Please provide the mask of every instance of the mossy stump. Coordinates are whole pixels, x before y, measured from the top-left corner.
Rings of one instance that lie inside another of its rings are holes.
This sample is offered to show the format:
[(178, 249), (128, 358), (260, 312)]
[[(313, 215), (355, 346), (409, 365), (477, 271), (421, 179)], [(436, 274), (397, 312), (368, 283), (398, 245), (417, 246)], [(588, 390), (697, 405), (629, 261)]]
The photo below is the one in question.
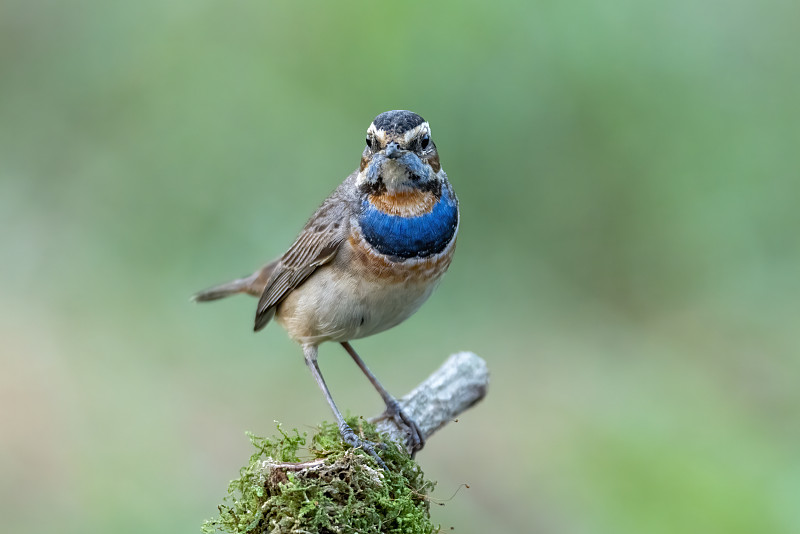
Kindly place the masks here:
[[(379, 435), (372, 424), (355, 417), (347, 421), (362, 437), (383, 445), (379, 453), (388, 470), (381, 469), (370, 456), (343, 443), (335, 424), (323, 423), (311, 438), (307, 449), (307, 434), (287, 433), (278, 426), (280, 436), (271, 438), (249, 437), (257, 451), (251, 456), (249, 465), (240, 469), (240, 478), (231, 482), (225, 502), (219, 506), (220, 517), (204, 522), (203, 531), (210, 534), (217, 530), (239, 534), (335, 533), (340, 534), (396, 533), (429, 534), (440, 530), (431, 523), (428, 494), (435, 484), (426, 480), (419, 465), (411, 459), (409, 453), (384, 435)], [(307, 451), (302, 460), (297, 453)]]
[[(363, 438), (378, 444), (378, 453), (388, 468), (380, 468), (372, 457), (343, 443), (336, 424), (322, 423), (306, 448), (307, 434), (287, 433), (278, 425), (279, 437), (261, 438), (249, 435), (256, 450), (247, 466), (240, 469), (240, 478), (231, 482), (225, 502), (219, 506), (220, 517), (204, 522), (203, 531), (210, 534), (217, 530), (238, 534), (301, 534), (369, 534), (376, 533), (429, 534), (440, 530), (430, 522), (430, 492), (435, 484), (426, 480), (419, 465), (411, 459), (407, 446), (407, 432), (392, 417), (376, 416), (377, 426), (356, 417), (348, 418), (348, 424)], [(489, 372), (484, 360), (471, 352), (460, 352), (452, 355), (422, 383), (399, 401), (402, 410), (416, 422), (425, 440), (485, 397), (489, 381)]]

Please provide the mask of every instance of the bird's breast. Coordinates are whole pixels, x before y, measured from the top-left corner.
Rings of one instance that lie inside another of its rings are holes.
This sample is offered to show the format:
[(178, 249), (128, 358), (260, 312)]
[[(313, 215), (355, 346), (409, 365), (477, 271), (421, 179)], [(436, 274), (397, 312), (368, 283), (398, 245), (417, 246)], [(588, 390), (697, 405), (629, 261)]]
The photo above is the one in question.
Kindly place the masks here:
[(384, 255), (399, 259), (424, 258), (441, 253), (455, 238), (459, 220), (457, 200), (449, 188), (444, 187), (438, 195), (432, 192), (419, 190), (371, 195), (363, 199), (358, 219), (358, 225), (365, 241), (376, 251)]
[(340, 341), (365, 337), (395, 326), (413, 314), (428, 298), (450, 265), (454, 253), (459, 221), (457, 202), (454, 195), (443, 186), (441, 196), (430, 193), (366, 197), (350, 228), (350, 234), (331, 263), (319, 267), (309, 279), (291, 293), (278, 309), (276, 316), (293, 338), (303, 343), (330, 340)]

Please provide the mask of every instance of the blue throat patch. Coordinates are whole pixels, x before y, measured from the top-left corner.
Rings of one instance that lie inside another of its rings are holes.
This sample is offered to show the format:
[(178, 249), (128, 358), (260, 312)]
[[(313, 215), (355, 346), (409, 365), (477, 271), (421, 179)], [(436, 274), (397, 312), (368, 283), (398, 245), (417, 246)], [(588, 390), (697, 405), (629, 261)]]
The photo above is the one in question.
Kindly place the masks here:
[(443, 188), (441, 197), (429, 213), (413, 217), (406, 217), (384, 213), (374, 206), (366, 198), (362, 202), (362, 210), (358, 220), (365, 239), (379, 252), (386, 255), (404, 258), (425, 257), (442, 252), (454, 236), (458, 223), (458, 214), (457, 205), (447, 189)]

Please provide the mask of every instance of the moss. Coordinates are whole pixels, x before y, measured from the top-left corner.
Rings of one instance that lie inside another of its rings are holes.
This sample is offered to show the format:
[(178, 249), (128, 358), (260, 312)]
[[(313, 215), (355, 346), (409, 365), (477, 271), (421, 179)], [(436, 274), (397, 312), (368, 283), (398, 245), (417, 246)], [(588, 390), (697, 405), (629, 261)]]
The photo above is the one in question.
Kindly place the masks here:
[(359, 534), (378, 533), (428, 534), (440, 531), (430, 521), (428, 493), (435, 484), (426, 480), (421, 469), (402, 448), (391, 442), (384, 442), (372, 425), (358, 418), (350, 418), (347, 423), (365, 438), (385, 445), (379, 453), (389, 470), (381, 469), (368, 454), (343, 444), (335, 424), (323, 423), (312, 437), (307, 448), (307, 434), (300, 435), (297, 430), (287, 434), (278, 424), (279, 437), (263, 438), (247, 434), (256, 449), (247, 466), (240, 469), (240, 478), (231, 482), (224, 503), (219, 506), (220, 517), (204, 522), (202, 529), (206, 534), (221, 531), (240, 534), (281, 533)]

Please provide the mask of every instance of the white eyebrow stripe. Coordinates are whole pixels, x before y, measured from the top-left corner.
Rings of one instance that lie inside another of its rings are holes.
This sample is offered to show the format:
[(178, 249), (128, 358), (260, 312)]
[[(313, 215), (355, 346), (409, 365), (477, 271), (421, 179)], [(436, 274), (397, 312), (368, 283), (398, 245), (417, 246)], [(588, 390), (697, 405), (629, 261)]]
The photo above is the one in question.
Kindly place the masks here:
[[(424, 122), (408, 131), (404, 135), (404, 143), (407, 144), (413, 139), (418, 136), (426, 134), (430, 135), (430, 125), (426, 122)], [(377, 128), (373, 123), (368, 127), (367, 134), (373, 136), (382, 144), (388, 140), (389, 136), (385, 130)]]
[(412, 139), (421, 134), (426, 133), (430, 136), (430, 128), (428, 122), (424, 122), (408, 131), (404, 134), (404, 138), (406, 143), (410, 142)]
[(368, 129), (367, 134), (375, 137), (380, 143), (384, 143), (386, 140), (386, 133), (384, 130), (376, 128), (373, 122)]

